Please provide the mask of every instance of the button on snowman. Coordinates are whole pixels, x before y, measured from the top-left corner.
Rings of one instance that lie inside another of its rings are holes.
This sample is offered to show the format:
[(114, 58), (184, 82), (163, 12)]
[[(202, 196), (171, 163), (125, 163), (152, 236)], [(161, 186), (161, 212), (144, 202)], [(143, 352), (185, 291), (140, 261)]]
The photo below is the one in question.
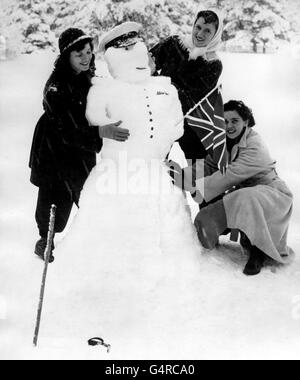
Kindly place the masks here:
[(104, 125), (122, 120), (121, 128), (130, 130), (130, 138), (124, 143), (105, 139), (102, 151), (102, 158), (115, 158), (122, 151), (126, 151), (129, 158), (158, 159), (164, 160), (175, 141), (183, 135), (183, 113), (177, 90), (171, 83), (170, 77), (152, 77), (150, 67), (147, 47), (140, 39), (135, 38), (120, 46), (116, 47), (112, 46), (107, 49), (104, 55), (111, 78), (95, 78), (88, 97), (87, 110), (87, 117), (92, 125)]

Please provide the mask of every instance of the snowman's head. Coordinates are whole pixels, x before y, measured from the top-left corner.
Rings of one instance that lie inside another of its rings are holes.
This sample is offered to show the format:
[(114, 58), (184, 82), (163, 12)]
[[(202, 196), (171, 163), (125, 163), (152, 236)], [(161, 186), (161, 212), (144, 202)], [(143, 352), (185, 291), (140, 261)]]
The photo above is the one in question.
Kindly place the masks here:
[(133, 43), (126, 44), (122, 44), (118, 47), (112, 46), (107, 49), (104, 56), (110, 73), (115, 79), (130, 83), (141, 83), (147, 80), (151, 75), (151, 70), (149, 66), (149, 62), (148, 51), (145, 43), (138, 39), (136, 39), (131, 41)]

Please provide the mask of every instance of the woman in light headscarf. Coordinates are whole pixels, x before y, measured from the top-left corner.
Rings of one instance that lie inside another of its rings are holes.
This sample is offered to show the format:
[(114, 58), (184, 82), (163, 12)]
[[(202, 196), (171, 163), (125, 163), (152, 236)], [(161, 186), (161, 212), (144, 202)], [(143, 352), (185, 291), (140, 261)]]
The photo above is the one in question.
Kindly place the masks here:
[[(223, 68), (222, 63), (218, 57), (217, 52), (221, 43), (223, 28), (223, 19), (219, 11), (215, 9), (209, 9), (198, 12), (193, 27), (191, 35), (184, 39), (178, 36), (172, 36), (155, 46), (151, 51), (152, 57), (155, 64), (156, 73), (165, 76), (169, 76), (178, 90), (184, 113), (185, 114), (210, 92), (217, 84)], [(187, 159), (194, 161), (205, 157), (207, 153), (200, 140), (193, 128), (185, 124), (185, 132), (179, 143)]]

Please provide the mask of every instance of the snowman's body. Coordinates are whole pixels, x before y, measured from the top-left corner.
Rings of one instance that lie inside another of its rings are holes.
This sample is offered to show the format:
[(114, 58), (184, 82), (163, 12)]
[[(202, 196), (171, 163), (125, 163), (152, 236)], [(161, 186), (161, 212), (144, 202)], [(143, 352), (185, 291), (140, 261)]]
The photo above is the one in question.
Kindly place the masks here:
[(122, 120), (121, 127), (130, 130), (130, 138), (126, 143), (120, 146), (120, 143), (110, 140), (104, 140), (104, 145), (101, 154), (103, 158), (113, 158), (119, 155), (120, 151), (126, 151), (130, 158), (153, 159), (159, 159), (163, 161), (170, 150), (174, 142), (183, 135), (183, 115), (177, 91), (171, 83), (170, 78), (164, 77), (150, 77), (141, 83), (128, 83), (112, 79), (96, 79), (88, 97), (88, 102), (87, 115), (92, 125), (104, 125), (115, 121)]
[[(52, 298), (53, 306), (57, 311), (60, 299), (65, 314), (72, 315), (72, 323), (68, 325), (70, 334), (76, 334), (84, 340), (99, 335), (108, 340), (116, 351), (124, 354), (129, 347), (152, 350), (157, 349), (156, 344), (166, 344), (174, 332), (174, 323), (168, 323), (176, 317), (179, 325), (187, 324), (187, 332), (191, 332), (190, 319), (191, 315), (187, 312), (195, 302), (196, 279), (199, 275), (199, 261), (201, 250), (182, 191), (174, 187), (164, 161), (172, 145), (183, 133), (182, 111), (177, 92), (168, 78), (154, 78), (147, 75), (144, 81), (132, 83), (115, 79), (96, 79), (88, 98), (87, 116), (93, 125), (101, 125), (123, 120), (122, 127), (130, 129), (130, 139), (124, 143), (105, 139), (100, 161), (88, 179), (81, 196), (80, 208), (70, 232), (56, 252), (57, 268), (52, 274), (52, 284), (62, 281), (64, 285), (60, 287), (56, 297)], [(58, 330), (52, 319), (53, 332)], [(63, 333), (67, 334), (68, 328)]]

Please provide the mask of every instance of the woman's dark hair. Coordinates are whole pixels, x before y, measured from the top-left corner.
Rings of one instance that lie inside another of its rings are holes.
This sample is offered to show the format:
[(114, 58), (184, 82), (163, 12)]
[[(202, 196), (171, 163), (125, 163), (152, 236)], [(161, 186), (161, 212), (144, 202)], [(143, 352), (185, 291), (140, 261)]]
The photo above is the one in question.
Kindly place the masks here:
[[(91, 40), (89, 39), (87, 40), (79, 41), (79, 42), (73, 45), (68, 49), (61, 54), (57, 59), (54, 65), (54, 72), (57, 74), (64, 76), (70, 76), (73, 72), (70, 63), (70, 56), (71, 52), (75, 51), (78, 52), (82, 51), (85, 47), (87, 43), (89, 43), (92, 51), (94, 51), (94, 46)], [(90, 66), (90, 68), (86, 74), (91, 77), (95, 76), (96, 67), (95, 64), (95, 55), (93, 54), (92, 60)]]
[(252, 110), (247, 106), (245, 104), (243, 101), (231, 100), (225, 104), (224, 105), (224, 110), (225, 112), (232, 111), (236, 111), (239, 115), (244, 121), (248, 121), (248, 126), (250, 127), (254, 127), (256, 123), (253, 114)]
[(195, 23), (195, 25), (200, 18), (204, 18), (205, 22), (205, 24), (215, 24), (217, 31), (219, 27), (219, 19), (217, 15), (217, 14), (212, 11), (206, 10), (208, 11), (200, 11), (197, 15), (197, 17)]

